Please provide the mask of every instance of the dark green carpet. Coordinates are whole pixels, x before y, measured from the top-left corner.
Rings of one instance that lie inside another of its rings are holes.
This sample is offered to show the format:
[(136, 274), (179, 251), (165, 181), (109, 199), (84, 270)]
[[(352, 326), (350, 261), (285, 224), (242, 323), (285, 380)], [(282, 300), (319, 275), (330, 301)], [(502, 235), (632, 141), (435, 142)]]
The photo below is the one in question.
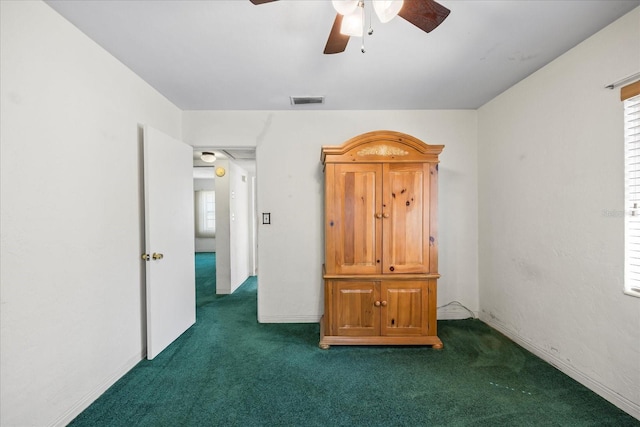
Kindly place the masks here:
[(439, 321), (439, 334), (446, 348), (439, 351), (424, 347), (333, 347), (326, 351), (318, 348), (318, 324), (258, 324), (256, 320), (256, 277), (250, 278), (231, 296), (215, 296), (215, 254), (198, 254), (196, 258), (197, 272), (197, 323), (153, 361), (142, 361), (72, 422), (73, 426), (549, 426), (639, 426), (639, 422), (477, 320)]

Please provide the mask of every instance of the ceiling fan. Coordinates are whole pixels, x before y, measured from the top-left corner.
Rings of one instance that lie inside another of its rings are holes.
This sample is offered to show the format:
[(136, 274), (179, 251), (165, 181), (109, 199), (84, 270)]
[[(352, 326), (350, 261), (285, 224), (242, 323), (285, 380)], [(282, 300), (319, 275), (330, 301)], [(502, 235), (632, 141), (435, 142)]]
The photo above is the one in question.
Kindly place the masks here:
[[(410, 0), (378, 1), (372, 0), (376, 13), (382, 22), (387, 22), (397, 14), (399, 16), (427, 33), (432, 31), (442, 23), (451, 11), (433, 0)], [(362, 36), (364, 24), (364, 0), (332, 0), (334, 6), (338, 12), (332, 27), (323, 54), (332, 54), (339, 53), (344, 51), (351, 36)], [(354, 16), (359, 23), (356, 30), (345, 28), (343, 21), (349, 20)], [(258, 5), (278, 0), (250, 0), (253, 4)], [(369, 34), (373, 33), (370, 28)], [(361, 51), (364, 53), (364, 46)]]

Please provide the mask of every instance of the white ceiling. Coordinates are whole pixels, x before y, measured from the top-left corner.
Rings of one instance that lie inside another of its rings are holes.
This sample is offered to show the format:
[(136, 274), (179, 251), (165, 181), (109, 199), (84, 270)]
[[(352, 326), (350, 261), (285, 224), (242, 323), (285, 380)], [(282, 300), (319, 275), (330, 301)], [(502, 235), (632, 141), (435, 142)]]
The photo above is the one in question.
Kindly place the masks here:
[[(345, 52), (333, 55), (322, 54), (335, 14), (329, 0), (283, 0), (257, 6), (246, 0), (171, 1), (51, 0), (46, 2), (183, 110), (301, 110), (318, 109), (341, 110), (394, 109), (475, 109), (640, 4), (640, 0), (442, 0), (438, 2), (452, 11), (443, 24), (428, 35), (400, 17), (382, 25), (373, 17), (374, 35), (365, 37), (366, 53), (360, 53), (360, 39), (352, 37)], [(291, 106), (289, 96), (326, 96), (324, 105)]]

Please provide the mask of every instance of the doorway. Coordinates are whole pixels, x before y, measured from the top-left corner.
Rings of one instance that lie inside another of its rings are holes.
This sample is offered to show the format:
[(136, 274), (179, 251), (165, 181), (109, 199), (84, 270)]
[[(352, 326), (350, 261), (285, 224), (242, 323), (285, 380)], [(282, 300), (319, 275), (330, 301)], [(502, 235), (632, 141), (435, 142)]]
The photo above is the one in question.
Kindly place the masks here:
[[(213, 235), (200, 232), (196, 234), (196, 252), (215, 252), (216, 266), (216, 294), (231, 294), (249, 277), (257, 275), (257, 234), (256, 193), (256, 161), (255, 148), (196, 147), (193, 152), (195, 211), (201, 211), (200, 216), (196, 215), (196, 231), (198, 227), (198, 221), (203, 222), (203, 192), (214, 192), (215, 196), (214, 206), (215, 230)], [(203, 153), (211, 153), (210, 158), (203, 159)]]

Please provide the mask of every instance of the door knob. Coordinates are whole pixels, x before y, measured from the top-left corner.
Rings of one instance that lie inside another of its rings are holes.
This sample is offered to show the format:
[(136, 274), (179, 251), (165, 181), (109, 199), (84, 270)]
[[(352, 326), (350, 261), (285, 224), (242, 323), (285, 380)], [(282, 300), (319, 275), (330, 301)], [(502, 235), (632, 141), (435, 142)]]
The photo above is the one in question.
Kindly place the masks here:
[(380, 219), (384, 216), (380, 213), (378, 213), (374, 216), (378, 219)]
[(153, 253), (152, 258), (155, 260), (159, 260), (163, 258), (165, 256), (161, 253)]
[(384, 307), (388, 306), (387, 305), (387, 301), (381, 301), (380, 305)]
[(381, 305), (381, 302), (379, 301), (375, 301), (374, 304), (377, 308), (378, 307)]
[(383, 216), (385, 218), (389, 218), (390, 215), (388, 213), (384, 213)]
[(144, 252), (141, 256), (142, 260), (149, 261), (150, 259), (150, 255), (145, 253)]

